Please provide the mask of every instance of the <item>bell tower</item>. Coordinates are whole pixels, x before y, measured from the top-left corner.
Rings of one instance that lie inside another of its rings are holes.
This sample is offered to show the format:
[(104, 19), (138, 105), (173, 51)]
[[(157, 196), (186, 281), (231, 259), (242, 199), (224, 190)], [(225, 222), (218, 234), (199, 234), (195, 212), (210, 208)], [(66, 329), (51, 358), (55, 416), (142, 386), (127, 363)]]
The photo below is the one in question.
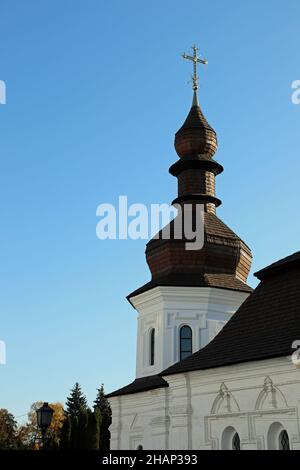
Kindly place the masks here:
[[(151, 281), (129, 295), (128, 299), (138, 312), (138, 328), (136, 374), (137, 378), (157, 374), (171, 365), (204, 347), (220, 330), (247, 297), (252, 290), (247, 284), (247, 278), (250, 270), (252, 257), (250, 249), (236, 234), (217, 217), (216, 212), (222, 201), (216, 197), (215, 186), (215, 178), (223, 172), (223, 167), (213, 158), (217, 150), (217, 135), (202, 113), (197, 94), (198, 83), (197, 64), (206, 64), (206, 61), (198, 57), (198, 49), (194, 46), (192, 56), (184, 54), (182, 58), (193, 61), (193, 96), (192, 105), (185, 121), (175, 135), (175, 147), (179, 160), (171, 166), (169, 171), (178, 181), (178, 193), (172, 204), (178, 204), (183, 210), (187, 204), (192, 207), (193, 215), (197, 218), (196, 205), (203, 204), (204, 244), (201, 250), (186, 250), (186, 240), (176, 238), (173, 234), (175, 230), (170, 230), (170, 238), (164, 239), (161, 232), (146, 244), (146, 258), (151, 274)], [(176, 222), (176, 218), (170, 224), (172, 228)]]

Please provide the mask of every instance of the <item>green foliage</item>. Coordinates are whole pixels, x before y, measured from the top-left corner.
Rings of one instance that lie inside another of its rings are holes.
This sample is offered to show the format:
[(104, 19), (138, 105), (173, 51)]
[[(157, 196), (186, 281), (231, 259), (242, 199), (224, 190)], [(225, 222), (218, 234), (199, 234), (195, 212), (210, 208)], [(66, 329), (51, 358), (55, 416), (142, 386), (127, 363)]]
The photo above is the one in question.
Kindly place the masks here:
[(60, 447), (61, 450), (98, 450), (99, 446), (100, 434), (101, 416), (100, 412), (97, 410), (93, 412), (89, 409), (82, 409), (77, 417), (68, 415), (67, 416), (64, 422), (61, 434)]
[[(50, 404), (54, 411), (52, 422), (47, 432), (48, 441), (47, 448), (54, 450), (109, 450), (110, 444), (110, 438), (109, 427), (111, 423), (111, 409), (108, 401), (106, 398), (103, 383), (98, 390), (94, 405), (93, 410), (89, 409), (87, 405), (87, 401), (80, 386), (77, 382), (72, 389), (70, 395), (67, 399), (66, 404), (66, 409), (65, 411), (60, 403)], [(32, 405), (28, 415), (28, 422), (18, 428), (14, 416), (4, 409), (0, 409), (0, 450), (35, 449), (39, 449), (39, 441), (35, 440), (37, 432), (37, 424), (36, 411), (42, 404), (42, 402), (36, 402)]]
[(86, 409), (82, 409), (78, 417), (77, 439), (77, 449), (80, 450), (84, 450), (86, 449), (86, 445), (88, 428), (88, 410)]
[(60, 442), (60, 449), (65, 450), (70, 450), (71, 446), (71, 429), (72, 425), (70, 416), (66, 415), (61, 431)]
[(102, 383), (101, 386), (98, 390), (97, 396), (94, 402), (94, 410), (98, 410), (100, 413), (102, 418), (101, 423), (100, 431), (99, 450), (110, 450), (110, 434), (109, 427), (111, 424), (111, 409), (108, 401), (105, 395), (104, 386)]
[(5, 409), (0, 409), (0, 450), (15, 450), (21, 447), (17, 432), (17, 424), (15, 420), (14, 416)]
[(78, 417), (81, 411), (87, 409), (87, 401), (85, 396), (84, 395), (78, 382), (76, 382), (74, 386), (71, 390), (70, 396), (67, 398), (66, 405), (66, 410), (67, 414), (71, 416)]
[(88, 426), (87, 433), (86, 448), (89, 450), (99, 450), (100, 436), (101, 420), (101, 416), (100, 411), (96, 409), (93, 413), (90, 409), (89, 411), (88, 418)]

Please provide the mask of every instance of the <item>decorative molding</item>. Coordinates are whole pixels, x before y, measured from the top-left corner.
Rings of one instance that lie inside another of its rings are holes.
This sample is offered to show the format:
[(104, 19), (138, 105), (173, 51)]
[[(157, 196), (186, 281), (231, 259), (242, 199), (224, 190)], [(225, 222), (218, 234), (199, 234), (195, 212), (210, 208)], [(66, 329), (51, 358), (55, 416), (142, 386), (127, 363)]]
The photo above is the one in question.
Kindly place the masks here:
[(274, 386), (273, 382), (268, 375), (264, 381), (263, 389), (260, 392), (255, 405), (255, 410), (270, 409), (284, 408), (288, 408), (288, 404), (284, 395), (278, 388)]
[(225, 412), (226, 413), (240, 412), (240, 409), (238, 404), (236, 400), (225, 384), (226, 383), (222, 383), (220, 387), (220, 390), (217, 396), (214, 401), (211, 411), (211, 415), (214, 415)]
[(224, 304), (225, 303), (233, 306), (234, 307), (237, 301), (241, 303), (249, 296), (249, 293), (210, 287), (201, 287), (159, 286), (142, 293), (130, 299), (134, 307), (138, 310), (142, 308), (143, 310), (156, 304), (160, 304), (161, 301), (168, 302), (183, 302), (184, 304), (192, 302), (201, 302), (205, 301), (208, 303)]

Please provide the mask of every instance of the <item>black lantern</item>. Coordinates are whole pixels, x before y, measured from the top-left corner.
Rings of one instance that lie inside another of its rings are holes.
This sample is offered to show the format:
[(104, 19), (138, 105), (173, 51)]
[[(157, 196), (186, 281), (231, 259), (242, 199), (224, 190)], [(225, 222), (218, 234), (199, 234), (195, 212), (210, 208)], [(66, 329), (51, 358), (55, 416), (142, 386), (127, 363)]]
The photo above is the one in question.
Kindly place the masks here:
[(43, 448), (45, 448), (45, 438), (47, 430), (51, 424), (52, 418), (54, 411), (48, 404), (47, 402), (44, 402), (42, 407), (40, 408), (36, 411), (37, 417), (37, 421), (38, 427), (41, 431), (42, 436)]

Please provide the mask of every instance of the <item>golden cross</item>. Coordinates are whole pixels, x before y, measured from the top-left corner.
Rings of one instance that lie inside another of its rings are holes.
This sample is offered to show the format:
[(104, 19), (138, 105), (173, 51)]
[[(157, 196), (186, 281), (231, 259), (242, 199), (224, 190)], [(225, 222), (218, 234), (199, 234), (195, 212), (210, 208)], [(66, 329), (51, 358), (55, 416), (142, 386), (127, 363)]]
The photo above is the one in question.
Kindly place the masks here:
[(193, 62), (193, 73), (192, 77), (193, 85), (193, 89), (195, 92), (198, 88), (198, 83), (197, 68), (197, 64), (199, 63), (205, 65), (209, 63), (204, 59), (199, 58), (197, 54), (198, 50), (198, 48), (194, 45), (192, 48), (193, 52), (193, 56), (188, 55), (185, 53), (181, 56), (185, 59), (190, 60)]

